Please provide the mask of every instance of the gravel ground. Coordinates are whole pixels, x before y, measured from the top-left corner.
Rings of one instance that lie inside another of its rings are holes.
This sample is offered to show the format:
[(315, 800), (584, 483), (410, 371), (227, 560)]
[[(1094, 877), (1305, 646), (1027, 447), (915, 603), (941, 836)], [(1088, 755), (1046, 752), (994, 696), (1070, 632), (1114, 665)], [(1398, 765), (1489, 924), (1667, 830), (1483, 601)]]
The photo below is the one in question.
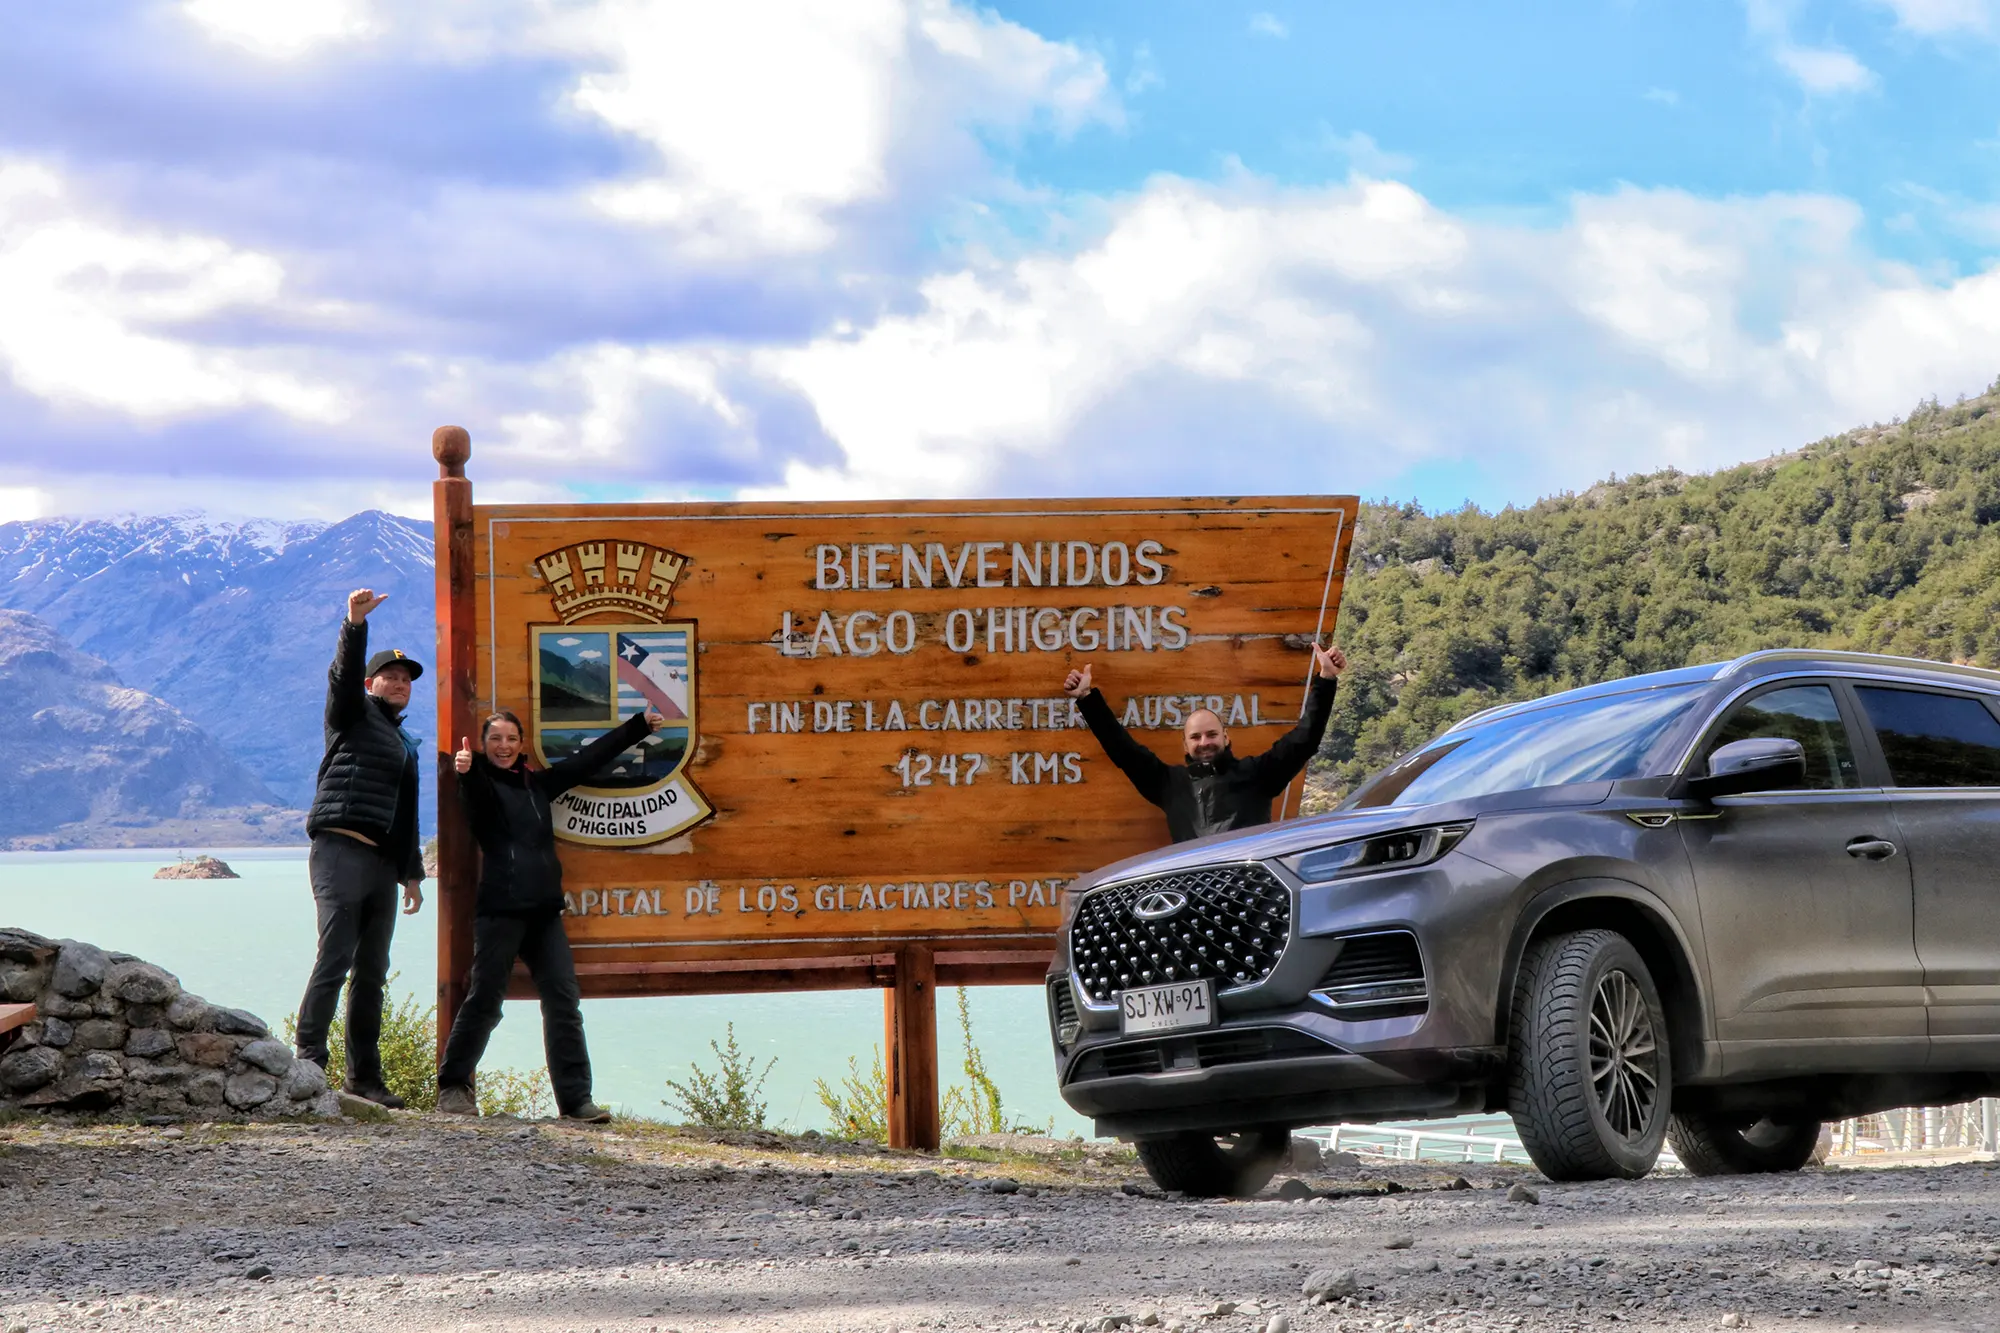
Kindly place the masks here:
[[(675, 1330), (1095, 1329), (1134, 1325), (1234, 1333), (1440, 1329), (1729, 1328), (2000, 1329), (2000, 1171), (1991, 1162), (1714, 1181), (1667, 1175), (1633, 1183), (1557, 1186), (1516, 1168), (1402, 1169), (1390, 1180), (1363, 1168), (1285, 1181), (1257, 1202), (1190, 1202), (1155, 1194), (1126, 1154), (1099, 1150), (1067, 1158), (985, 1149), (975, 1161), (854, 1150), (808, 1140), (399, 1117), (389, 1123), (186, 1127), (0, 1125), (0, 1333), (49, 1330)], [(1308, 1305), (1304, 1285), (1344, 1286), (1350, 1269), (1354, 1294)]]

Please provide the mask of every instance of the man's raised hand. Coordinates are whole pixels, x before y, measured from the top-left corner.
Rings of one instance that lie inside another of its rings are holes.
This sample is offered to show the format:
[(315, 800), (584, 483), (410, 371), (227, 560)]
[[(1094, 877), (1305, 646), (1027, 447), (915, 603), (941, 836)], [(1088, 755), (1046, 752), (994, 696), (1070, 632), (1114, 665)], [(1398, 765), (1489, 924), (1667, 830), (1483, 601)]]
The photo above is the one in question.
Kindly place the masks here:
[(664, 715), (655, 710), (649, 709), (644, 715), (650, 732), (657, 732), (667, 721)]
[(361, 624), (369, 614), (387, 599), (388, 594), (377, 594), (372, 589), (360, 588), (350, 593), (347, 600), (347, 617), (350, 623)]
[(468, 737), (461, 737), (461, 744), (454, 756), (454, 766), (457, 773), (462, 774), (468, 773), (472, 765), (473, 755)]
[(1081, 699), (1092, 690), (1092, 664), (1086, 663), (1079, 669), (1072, 669), (1066, 676), (1063, 685), (1063, 693), (1074, 699)]
[(1347, 666), (1347, 660), (1343, 651), (1337, 646), (1320, 647), (1315, 645), (1313, 649), (1313, 662), (1318, 675), (1329, 678), (1336, 678), (1342, 674)]

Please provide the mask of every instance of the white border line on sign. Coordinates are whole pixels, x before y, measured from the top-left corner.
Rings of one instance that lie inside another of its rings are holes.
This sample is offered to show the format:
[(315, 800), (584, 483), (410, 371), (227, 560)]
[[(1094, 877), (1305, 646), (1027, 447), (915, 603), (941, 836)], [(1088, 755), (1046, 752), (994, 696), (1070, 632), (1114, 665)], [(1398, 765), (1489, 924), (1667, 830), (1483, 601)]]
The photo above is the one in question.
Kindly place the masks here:
[[(1318, 647), (1324, 627), (1331, 589), (1337, 570), (1338, 553), (1344, 528), (1345, 511), (1340, 511), (1337, 517), (1336, 528), (1317, 621), (1313, 637), (1313, 647)], [(1300, 713), (1302, 718), (1309, 701), (1313, 672), (1313, 663), (1309, 654)], [(1292, 786), (1287, 784), (1277, 822), (1282, 822), (1289, 817), (1289, 808)], [(1301, 803), (1303, 807), (1303, 788), (1301, 788)]]

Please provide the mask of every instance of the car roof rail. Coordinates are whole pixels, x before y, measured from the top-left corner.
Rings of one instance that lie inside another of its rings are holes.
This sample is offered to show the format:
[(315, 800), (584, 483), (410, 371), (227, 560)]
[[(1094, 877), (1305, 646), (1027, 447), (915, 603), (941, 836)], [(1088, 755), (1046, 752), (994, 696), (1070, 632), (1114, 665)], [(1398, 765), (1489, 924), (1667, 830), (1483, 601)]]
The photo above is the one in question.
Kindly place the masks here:
[(1867, 666), (1901, 671), (1964, 677), (1989, 685), (2000, 684), (2000, 671), (1975, 666), (1902, 656), (1851, 651), (1801, 648), (1759, 650), (1739, 656), (1724, 666), (1717, 674), (1718, 679), (1735, 676), (1767, 663), (1800, 661), (1840, 665)]

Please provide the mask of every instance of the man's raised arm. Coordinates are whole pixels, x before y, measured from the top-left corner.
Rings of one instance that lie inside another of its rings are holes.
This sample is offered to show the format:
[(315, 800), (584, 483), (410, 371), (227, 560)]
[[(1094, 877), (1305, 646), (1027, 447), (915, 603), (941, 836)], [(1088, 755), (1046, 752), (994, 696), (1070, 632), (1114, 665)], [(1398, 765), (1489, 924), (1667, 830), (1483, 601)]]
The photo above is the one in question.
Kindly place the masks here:
[(1164, 805), (1169, 767), (1156, 755), (1129, 735), (1101, 694), (1091, 683), (1091, 664), (1069, 672), (1064, 683), (1064, 693), (1078, 702), (1079, 711), (1108, 757), (1123, 771), (1141, 796), (1155, 805)]
[(367, 704), (366, 675), (367, 632), (366, 617), (386, 599), (386, 594), (379, 595), (368, 589), (356, 589), (348, 597), (335, 655), (329, 670), (329, 686), (324, 721), (328, 729), (338, 731), (347, 727)]
[(1344, 653), (1338, 647), (1322, 648), (1315, 646), (1312, 651), (1315, 676), (1309, 687), (1305, 711), (1297, 724), (1262, 754), (1244, 761), (1255, 766), (1255, 782), (1262, 793), (1274, 798), (1302, 771), (1319, 749), (1334, 703), (1338, 677), (1348, 665)]

